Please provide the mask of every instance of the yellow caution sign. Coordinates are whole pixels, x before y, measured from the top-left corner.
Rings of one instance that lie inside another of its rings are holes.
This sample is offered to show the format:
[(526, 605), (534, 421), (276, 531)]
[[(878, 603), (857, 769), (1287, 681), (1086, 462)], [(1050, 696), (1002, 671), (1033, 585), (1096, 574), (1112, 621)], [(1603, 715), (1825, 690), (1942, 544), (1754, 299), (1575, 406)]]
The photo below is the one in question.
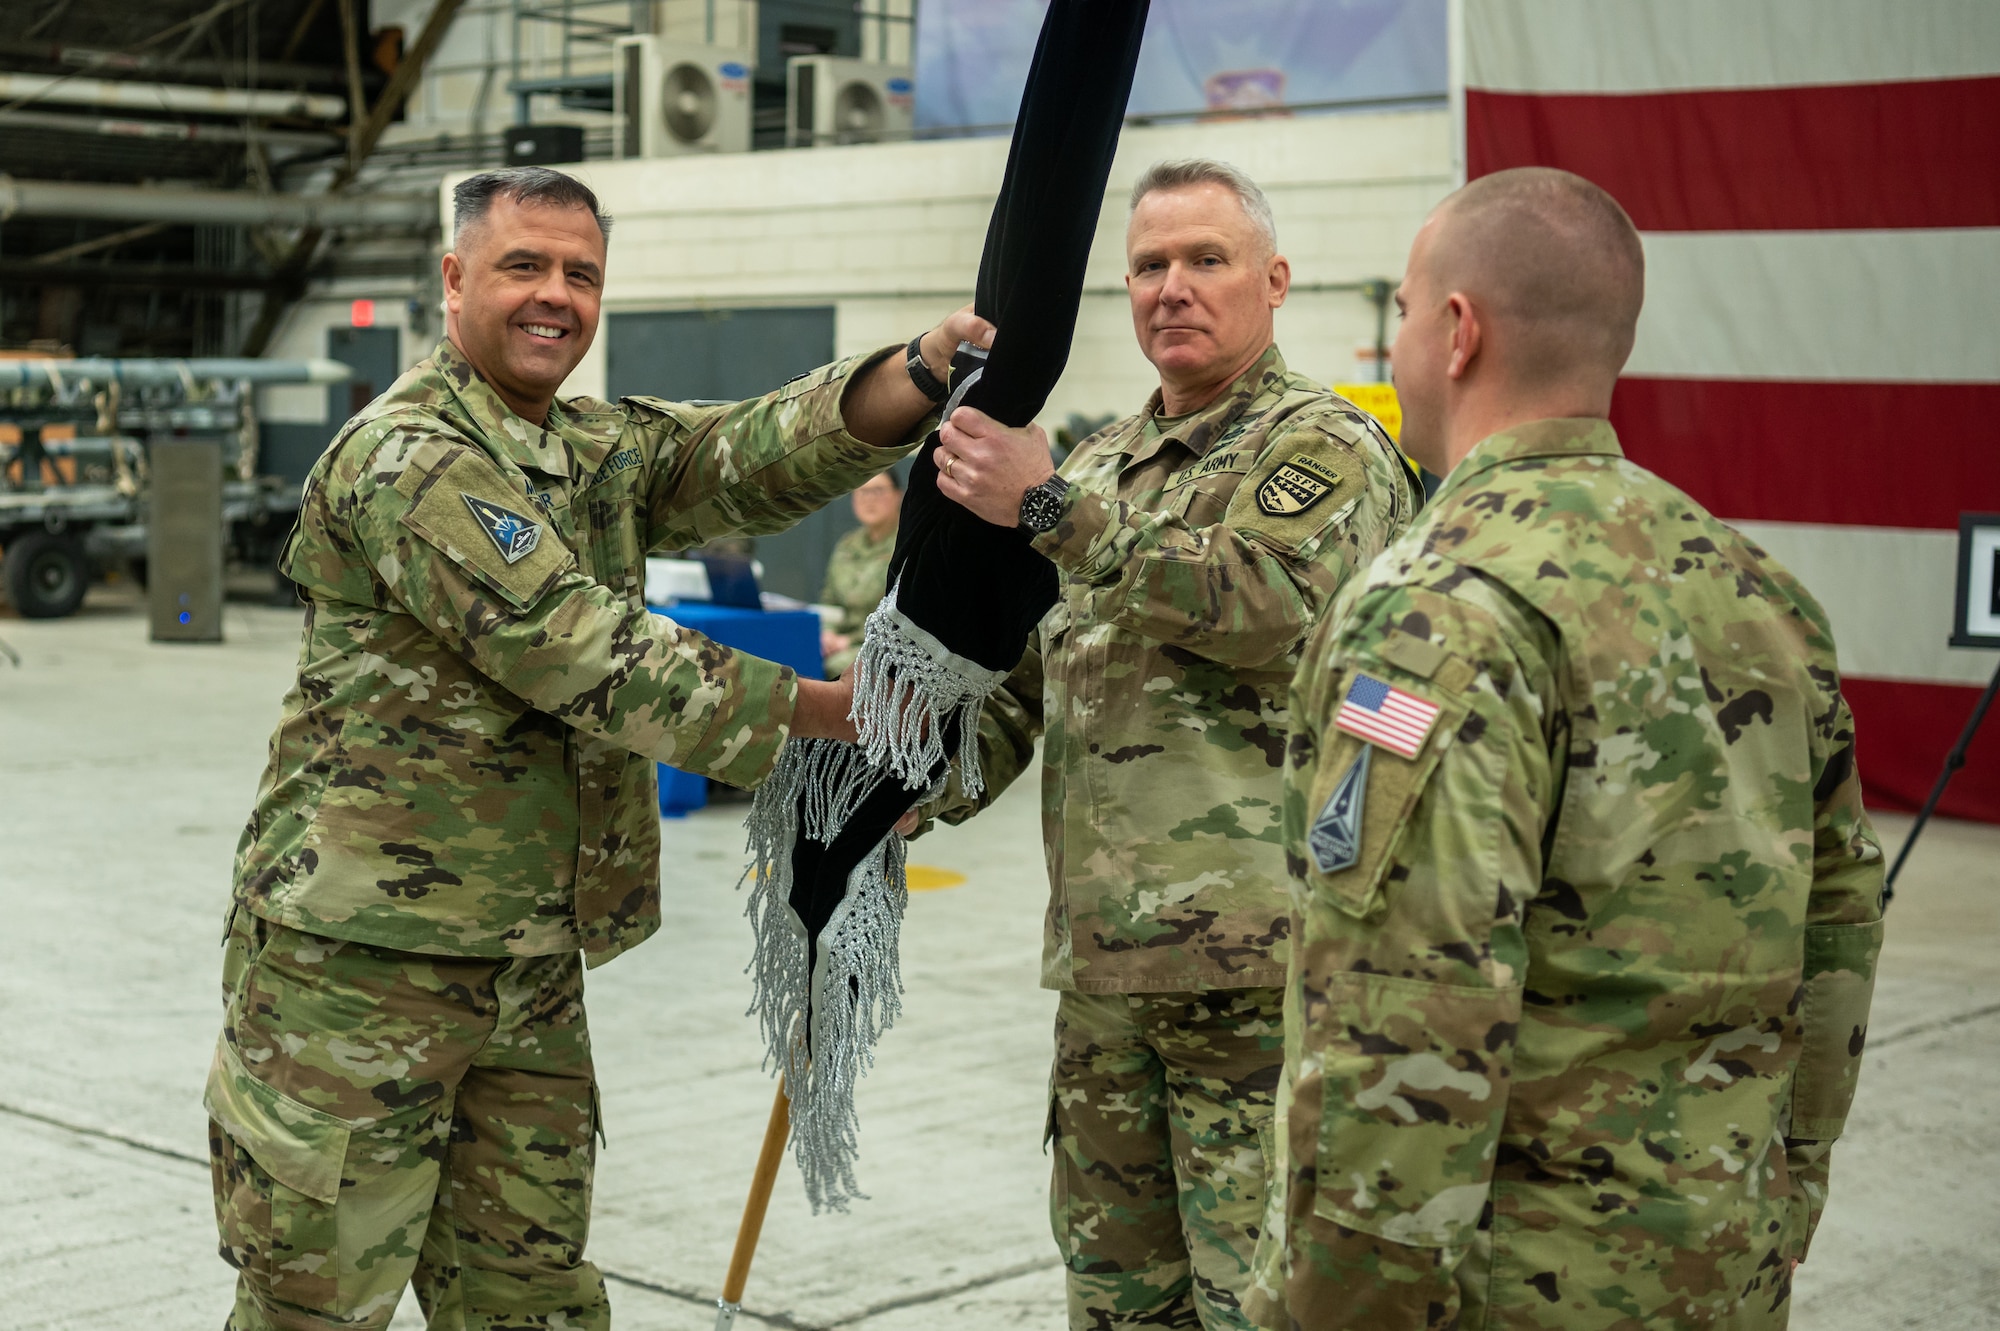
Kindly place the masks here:
[(1364, 383), (1337, 383), (1330, 386), (1332, 390), (1375, 418), (1392, 440), (1399, 439), (1402, 418), (1399, 401), (1393, 384), (1388, 382), (1368, 382)]

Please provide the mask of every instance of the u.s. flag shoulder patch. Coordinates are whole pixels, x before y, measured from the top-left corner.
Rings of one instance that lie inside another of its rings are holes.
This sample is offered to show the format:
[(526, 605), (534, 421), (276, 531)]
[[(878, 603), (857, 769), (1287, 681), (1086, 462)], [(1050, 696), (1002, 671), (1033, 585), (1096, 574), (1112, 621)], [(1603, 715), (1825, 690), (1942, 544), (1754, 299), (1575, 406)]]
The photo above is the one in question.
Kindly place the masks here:
[(1437, 705), (1364, 672), (1356, 672), (1334, 718), (1335, 727), (1406, 758), (1417, 757), (1441, 709)]
[(511, 566), (537, 549), (542, 531), (541, 526), (528, 518), (491, 502), (462, 492), (461, 496), (477, 522), (493, 541), (507, 563)]

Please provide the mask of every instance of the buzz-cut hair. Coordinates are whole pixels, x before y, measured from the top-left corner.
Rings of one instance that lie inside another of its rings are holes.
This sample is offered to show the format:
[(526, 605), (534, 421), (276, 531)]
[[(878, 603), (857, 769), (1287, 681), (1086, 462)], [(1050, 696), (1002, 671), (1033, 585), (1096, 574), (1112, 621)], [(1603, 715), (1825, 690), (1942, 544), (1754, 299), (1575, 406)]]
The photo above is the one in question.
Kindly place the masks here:
[(1157, 161), (1143, 173), (1133, 187), (1128, 206), (1128, 217), (1150, 193), (1189, 188), (1205, 184), (1219, 185), (1234, 194), (1246, 215), (1272, 251), (1276, 250), (1275, 222), (1268, 199), (1258, 185), (1239, 169), (1219, 160), (1200, 158)]
[(607, 243), (614, 220), (601, 206), (593, 191), (572, 176), (541, 166), (517, 166), (482, 172), (467, 178), (454, 187), (454, 236), (460, 235), (486, 217), (496, 199), (512, 199), (516, 204), (588, 209)]

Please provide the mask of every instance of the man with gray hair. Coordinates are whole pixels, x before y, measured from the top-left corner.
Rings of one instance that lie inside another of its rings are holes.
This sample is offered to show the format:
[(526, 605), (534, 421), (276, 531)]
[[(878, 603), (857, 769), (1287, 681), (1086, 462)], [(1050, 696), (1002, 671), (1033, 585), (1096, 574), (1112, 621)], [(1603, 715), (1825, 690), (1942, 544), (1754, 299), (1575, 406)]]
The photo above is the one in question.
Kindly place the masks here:
[(1062, 594), (1016, 672), (988, 705), (980, 731), (987, 792), (976, 804), (949, 791), (931, 811), (954, 823), (971, 815), (1021, 772), (1042, 734), (1044, 827), (1051, 882), (1043, 983), (1060, 991), (1048, 1134), (1056, 1144), (1051, 1219), (1066, 1265), (1073, 1327), (1252, 1327), (1241, 1306), (1265, 1200), (1265, 1152), (1280, 1064), (1289, 907), (1278, 823), (1287, 693), (1302, 639), (1341, 585), (1407, 525), (1421, 499), (1395, 449), (1370, 417), (1287, 367), (1274, 344), (1274, 317), (1291, 280), (1262, 191), (1232, 166), (1201, 160), (1158, 163), (1141, 177), (1132, 194), (1126, 279), (1139, 347), (1159, 373), (1159, 388), (1140, 411), (1082, 442), (1055, 475), (1041, 429), (1012, 430), (963, 407), (942, 428), (939, 489), (990, 522), (1026, 525), (1062, 575)]
[(727, 405), (556, 397), (595, 336), (610, 224), (587, 187), (542, 167), (474, 175), (456, 188), (456, 237), (444, 261), (446, 336), (429, 356), (342, 427), (312, 472), (281, 568), (307, 595), (303, 650), (238, 856), (223, 968), (226, 1016), (205, 1093), (222, 1255), (239, 1273), (231, 1331), (385, 1328), (412, 1281), (432, 1327), (601, 1331), (610, 1324), (603, 1278), (583, 1256), (601, 1117), (583, 1003), (583, 972), (640, 943), (662, 926), (656, 762), (752, 787), (769, 775), (786, 735), (852, 738), (851, 686), (801, 678), (650, 613), (641, 599), (647, 551), (782, 529), (894, 463), (919, 441), (957, 343), (991, 341), (991, 326), (962, 310), (904, 347), (883, 348), (804, 374), (764, 397)]

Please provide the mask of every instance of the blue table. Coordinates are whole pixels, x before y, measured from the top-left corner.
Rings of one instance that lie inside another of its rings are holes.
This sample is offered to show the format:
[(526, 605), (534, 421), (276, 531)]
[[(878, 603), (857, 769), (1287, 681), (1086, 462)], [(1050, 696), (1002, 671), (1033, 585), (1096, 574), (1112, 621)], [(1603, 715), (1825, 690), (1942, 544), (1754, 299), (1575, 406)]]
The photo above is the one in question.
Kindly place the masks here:
[[(653, 607), (654, 612), (707, 636), (728, 647), (789, 666), (806, 679), (820, 679), (824, 673), (819, 616), (810, 610), (766, 611), (720, 606), (698, 602), (681, 602), (669, 607)], [(659, 769), (659, 802), (662, 816), (677, 817), (706, 805), (706, 777), (660, 764)]]

